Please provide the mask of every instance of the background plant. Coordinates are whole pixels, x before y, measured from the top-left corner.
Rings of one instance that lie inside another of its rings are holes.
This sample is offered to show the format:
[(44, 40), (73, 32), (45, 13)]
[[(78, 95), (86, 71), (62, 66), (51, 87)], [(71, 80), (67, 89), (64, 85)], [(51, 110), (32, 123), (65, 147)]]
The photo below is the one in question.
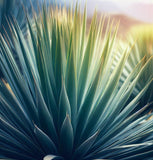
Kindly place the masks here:
[(95, 12), (88, 35), (86, 35), (86, 9), (82, 18), (80, 12), (80, 8), (76, 6), (75, 13), (70, 9), (47, 8), (44, 5), (42, 14), (40, 13), (39, 17), (34, 17), (35, 23), (33, 26), (27, 15), (28, 25), (28, 35), (26, 40), (16, 20), (12, 27), (13, 43), (21, 65), (20, 70), (14, 58), (12, 49), (1, 35), (0, 42), (0, 49), (2, 54), (0, 56), (0, 65), (6, 80), (0, 79), (0, 154), (1, 158), (10, 158), (20, 160), (39, 160), (46, 156), (51, 159), (66, 159), (64, 160), (93, 159), (100, 158), (121, 160), (140, 159), (151, 158), (153, 150), (152, 130), (153, 124), (150, 118), (152, 114), (143, 116), (138, 118), (142, 111), (149, 107), (149, 103), (137, 112), (131, 113), (136, 107), (140, 99), (144, 94), (153, 80), (148, 81), (138, 94), (129, 102), (127, 102), (139, 78), (143, 73), (147, 71), (153, 60), (152, 56), (143, 66), (144, 59), (140, 61), (130, 74), (129, 74), (120, 88), (119, 82), (124, 66), (129, 54), (130, 48), (125, 49), (113, 71), (111, 67), (114, 61), (114, 46), (116, 41), (116, 29), (113, 33), (109, 23), (103, 40), (101, 36), (103, 30), (104, 18), (98, 23)]
[[(149, 58), (153, 56), (153, 27), (149, 25), (144, 25), (140, 26), (137, 26), (132, 28), (129, 33), (131, 35), (127, 37), (130, 39), (130, 43), (127, 44), (125, 41), (121, 41), (119, 44), (117, 52), (118, 52), (117, 56), (116, 57), (116, 62), (117, 64), (117, 60), (121, 55), (125, 46), (130, 45), (132, 49), (131, 48), (131, 53), (125, 65), (121, 79), (121, 83), (124, 82), (124, 81), (128, 75), (132, 72), (133, 68), (143, 59), (144, 59), (144, 63), (143, 66), (146, 63)], [(141, 75), (133, 91), (133, 97), (137, 95), (146, 83), (152, 79), (153, 73), (153, 64), (151, 64), (145, 73)], [(146, 93), (141, 100), (139, 106), (139, 108), (152, 101), (153, 99), (153, 84), (151, 84), (151, 85)], [(149, 109), (150, 110), (152, 107)]]

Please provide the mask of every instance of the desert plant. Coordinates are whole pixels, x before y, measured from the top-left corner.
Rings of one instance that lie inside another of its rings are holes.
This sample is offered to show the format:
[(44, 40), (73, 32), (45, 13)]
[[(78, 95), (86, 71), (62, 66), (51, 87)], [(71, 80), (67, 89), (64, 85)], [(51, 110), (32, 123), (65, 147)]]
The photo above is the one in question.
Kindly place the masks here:
[[(143, 25), (136, 28), (134, 26), (131, 30), (131, 34), (133, 39), (136, 39), (136, 44), (132, 51), (131, 57), (129, 60), (129, 64), (130, 64), (134, 65), (130, 67), (134, 67), (134, 66), (140, 59), (144, 58), (146, 62), (151, 56), (152, 58), (153, 54), (153, 26), (151, 25)], [(139, 82), (136, 88), (137, 88), (137, 93), (141, 90), (142, 86), (144, 86), (146, 82), (150, 79), (153, 74), (153, 63), (148, 70), (148, 71), (144, 73), (139, 81)], [(150, 101), (153, 101), (153, 82), (152, 84), (149, 91), (146, 94), (146, 96), (144, 96), (144, 103), (146, 103)], [(133, 60), (131, 59), (135, 59), (135, 63)], [(132, 56), (133, 56), (135, 57), (132, 58)]]
[(26, 18), (25, 16), (23, 7), (27, 8), (29, 15), (32, 13), (31, 6), (32, 3), (34, 7), (35, 5), (35, 10), (36, 9), (36, 5), (37, 6), (42, 4), (38, 1), (40, 0), (36, 1), (32, 0), (31, 1), (21, 0), (1, 0), (0, 3), (0, 28), (1, 32), (5, 32), (4, 29), (6, 30), (7, 28), (7, 32), (9, 31), (8, 26), (7, 19), (12, 19), (14, 17), (17, 21), (21, 29), (24, 31), (26, 26)]
[(2, 159), (9, 158), (20, 160), (60, 159), (71, 160), (88, 160), (100, 158), (121, 160), (140, 159), (151, 158), (152, 154), (153, 140), (152, 141), (153, 131), (153, 119), (150, 119), (152, 114), (138, 118), (139, 114), (149, 106), (149, 103), (136, 113), (130, 114), (134, 109), (142, 96), (150, 85), (151, 81), (147, 82), (140, 92), (127, 105), (126, 103), (130, 96), (139, 78), (148, 68), (152, 62), (153, 58), (150, 58), (143, 66), (144, 60), (143, 58), (128, 76), (119, 89), (119, 81), (126, 59), (128, 58), (129, 48), (125, 49), (124, 53), (119, 60), (113, 71), (111, 69), (111, 65), (114, 60), (113, 52), (116, 34), (116, 29), (113, 33), (109, 24), (103, 40), (101, 36), (104, 20), (98, 22), (96, 18), (96, 12), (93, 18), (88, 36), (86, 33), (86, 9), (82, 18), (77, 5), (74, 14), (71, 9), (46, 8), (44, 4), (43, 12), (39, 17), (35, 17), (35, 25), (33, 26), (27, 16), (28, 24), (28, 31), (29, 35), (25, 39), (21, 30), (17, 23), (12, 27), (13, 41), (16, 53), (18, 54), (21, 65), (21, 72), (14, 59), (12, 51), (4, 37), (0, 36), (0, 49), (2, 53), (0, 56), (0, 65), (5, 76), (6, 80), (0, 79), (0, 155)]
[[(130, 43), (120, 42), (117, 56), (116, 55), (116, 64), (118, 57), (121, 57), (123, 51), (125, 47), (125, 46), (130, 45), (132, 49), (131, 50), (130, 56), (129, 56), (127, 61), (123, 70), (123, 73), (121, 77), (121, 82), (122, 84), (127, 77), (132, 71), (135, 67), (140, 61), (142, 59), (144, 59), (144, 65), (148, 60), (149, 58), (153, 56), (153, 26), (151, 25), (142, 25), (134, 27), (130, 30), (128, 37), (130, 41)], [(147, 72), (143, 73), (139, 79), (133, 91), (133, 96), (136, 96), (146, 84), (147, 81), (151, 81), (149, 80), (152, 79), (153, 73), (153, 63), (152, 63), (147, 70)], [(139, 107), (143, 106), (149, 102), (153, 101), (153, 82), (150, 87), (146, 93), (143, 97), (139, 106)]]
[[(10, 23), (13, 23), (13, 18), (15, 18), (18, 23), (18, 24), (20, 27), (25, 36), (26, 34), (27, 26), (25, 13), (24, 12), (24, 6), (28, 11), (29, 15), (32, 15), (32, 12), (31, 5), (35, 6), (35, 11), (37, 6), (42, 4), (38, 1), (30, 0), (1, 0), (0, 3), (0, 33), (5, 35), (6, 38), (9, 37), (8, 41), (14, 51), (14, 55), (16, 56), (16, 61), (18, 61), (18, 57), (16, 55), (13, 44), (11, 43), (12, 41), (12, 34), (10, 33), (10, 29), (11, 25), (8, 25), (8, 20), (12, 22)], [(1, 70), (0, 71), (0, 77), (3, 77)], [(6, 33), (7, 31), (7, 35), (6, 37)]]

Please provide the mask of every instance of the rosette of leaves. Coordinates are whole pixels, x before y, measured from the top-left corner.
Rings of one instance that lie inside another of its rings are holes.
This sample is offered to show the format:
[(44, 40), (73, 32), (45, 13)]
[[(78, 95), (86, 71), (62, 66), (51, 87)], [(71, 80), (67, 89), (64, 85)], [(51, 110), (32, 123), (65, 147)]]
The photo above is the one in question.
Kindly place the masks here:
[(129, 51), (129, 47), (125, 50), (113, 71), (110, 69), (114, 60), (113, 53), (116, 34), (116, 29), (113, 33), (109, 24), (103, 39), (101, 37), (104, 21), (103, 19), (98, 23), (95, 12), (88, 35), (86, 35), (86, 9), (81, 17), (80, 10), (77, 5), (74, 14), (71, 9), (46, 8), (44, 4), (43, 12), (39, 17), (35, 17), (35, 22), (34, 26), (28, 18), (28, 35), (26, 40), (17, 22), (12, 26), (13, 42), (21, 64), (22, 73), (14, 59), (12, 50), (3, 36), (0, 37), (0, 49), (2, 54), (0, 56), (0, 63), (5, 79), (0, 79), (0, 157), (4, 159), (27, 160), (38, 160), (42, 159), (46, 160), (50, 159), (77, 160), (107, 159), (126, 160), (151, 158), (153, 153), (153, 141), (152, 137), (153, 131), (153, 119), (150, 118), (152, 114), (138, 118), (142, 111), (149, 107), (149, 103), (140, 110), (132, 114), (131, 113), (135, 108), (140, 99), (144, 94), (150, 85), (151, 81), (147, 82), (140, 92), (127, 104), (127, 102), (140, 76), (146, 71), (152, 62), (152, 57), (143, 66), (144, 60), (143, 58), (128, 76), (119, 89), (119, 82)]

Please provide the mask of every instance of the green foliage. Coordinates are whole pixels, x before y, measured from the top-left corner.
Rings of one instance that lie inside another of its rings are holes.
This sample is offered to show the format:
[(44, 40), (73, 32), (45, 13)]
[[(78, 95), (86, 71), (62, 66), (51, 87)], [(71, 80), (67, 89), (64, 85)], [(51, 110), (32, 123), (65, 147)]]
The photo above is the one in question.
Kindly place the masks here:
[[(139, 62), (143, 57), (145, 60), (145, 62), (151, 57), (153, 56), (153, 26), (151, 26), (143, 25), (136, 28), (134, 28), (131, 30), (131, 34), (134, 40), (135, 38), (136, 40), (136, 44), (132, 51), (131, 57), (130, 56), (129, 62), (132, 66), (130, 67), (134, 67), (135, 64), (136, 66), (136, 62)], [(137, 92), (138, 90), (139, 92), (143, 85), (144, 86), (147, 81), (152, 78), (153, 72), (153, 62), (148, 68), (147, 72), (144, 73), (140, 79), (138, 84), (137, 87)], [(150, 90), (149, 93), (146, 94), (151, 96), (149, 98), (149, 96), (144, 98), (144, 100), (147, 99), (145, 100), (151, 101), (153, 98), (153, 83), (151, 88), (150, 86)], [(133, 62), (133, 59), (135, 59), (135, 62)], [(133, 56), (134, 54), (134, 57), (132, 57)]]
[[(139, 26), (133, 27), (130, 31), (130, 35), (128, 38), (131, 40), (129, 44), (127, 44), (123, 42), (121, 42), (119, 46), (118, 56), (119, 58), (122, 54), (123, 50), (127, 45), (131, 46), (131, 52), (126, 63), (122, 74), (121, 80), (122, 84), (127, 77), (141, 60), (143, 59), (143, 63), (142, 66), (145, 65), (148, 60), (153, 57), (153, 26), (151, 25), (141, 25), (143, 26)], [(139, 79), (133, 91), (133, 96), (136, 96), (146, 84), (148, 82), (152, 79), (153, 75), (153, 63), (151, 63), (148, 67), (147, 71), (142, 74)], [(143, 97), (139, 106), (139, 108), (152, 101), (153, 99), (153, 83), (152, 83), (145, 95)], [(117, 63), (117, 58), (116, 61)]]
[(143, 65), (144, 60), (140, 61), (133, 70), (126, 78), (121, 87), (119, 82), (127, 59), (130, 51), (129, 47), (126, 49), (119, 60), (113, 71), (111, 67), (115, 60), (113, 56), (117, 26), (115, 32), (109, 27), (102, 40), (101, 38), (104, 20), (99, 23), (96, 17), (96, 12), (93, 18), (88, 35), (86, 35), (86, 9), (84, 12), (84, 16), (82, 17), (77, 6), (74, 13), (71, 9), (46, 8), (44, 4), (42, 13), (39, 17), (35, 17), (35, 22), (33, 26), (27, 15), (28, 27), (28, 35), (26, 39), (16, 21), (12, 27), (13, 43), (21, 65), (21, 70), (14, 59), (12, 50), (5, 39), (1, 36), (0, 41), (0, 49), (2, 53), (0, 56), (0, 65), (7, 81), (0, 79), (0, 154), (1, 158), (10, 158), (18, 160), (60, 159), (71, 160), (88, 160), (100, 158), (105, 159), (128, 160), (147, 157), (152, 158), (153, 137), (153, 119), (150, 118), (152, 114), (137, 118), (150, 104), (148, 104), (137, 112), (131, 113), (136, 107), (139, 101), (150, 85), (152, 79), (145, 84), (140, 91), (131, 101), (127, 103), (138, 80), (147, 70), (151, 63), (153, 63), (153, 58), (151, 58)]
[(9, 31), (8, 28), (7, 18), (8, 19), (10, 19), (15, 18), (17, 21), (19, 25), (22, 30), (25, 30), (26, 22), (23, 6), (24, 7), (28, 10), (29, 14), (31, 14), (31, 4), (33, 4), (35, 6), (39, 4), (38, 0), (37, 3), (33, 0), (29, 1), (23, 0), (0, 0), (0, 28), (1, 32), (5, 32), (4, 29), (5, 27), (5, 30)]
[[(38, 4), (38, 0), (37, 2), (33, 0), (0, 0), (0, 33), (5, 36), (5, 37), (8, 41), (11, 46), (13, 51), (14, 51), (14, 55), (16, 56), (16, 61), (18, 61), (18, 58), (15, 52), (14, 47), (12, 43), (13, 39), (12, 41), (11, 27), (13, 22), (13, 18), (15, 18), (18, 23), (19, 26), (23, 33), (26, 35), (27, 26), (25, 13), (24, 12), (24, 6), (28, 11), (29, 15), (33, 14), (32, 13), (31, 9), (31, 5), (32, 3), (35, 7), (37, 3)], [(0, 77), (4, 77), (1, 71), (0, 69)], [(9, 26), (8, 22), (9, 20), (10, 24)]]

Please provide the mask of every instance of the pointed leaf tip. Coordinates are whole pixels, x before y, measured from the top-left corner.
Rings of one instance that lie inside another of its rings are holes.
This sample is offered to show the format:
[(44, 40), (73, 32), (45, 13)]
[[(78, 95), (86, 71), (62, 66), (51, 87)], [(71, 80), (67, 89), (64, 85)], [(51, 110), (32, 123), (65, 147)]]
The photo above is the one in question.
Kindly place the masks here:
[(73, 138), (74, 140), (73, 134), (73, 130), (70, 118), (68, 114), (67, 114), (63, 123), (62, 128), (61, 126), (60, 139), (60, 147), (61, 153), (62, 153), (64, 157), (68, 157), (71, 156), (73, 145)]

